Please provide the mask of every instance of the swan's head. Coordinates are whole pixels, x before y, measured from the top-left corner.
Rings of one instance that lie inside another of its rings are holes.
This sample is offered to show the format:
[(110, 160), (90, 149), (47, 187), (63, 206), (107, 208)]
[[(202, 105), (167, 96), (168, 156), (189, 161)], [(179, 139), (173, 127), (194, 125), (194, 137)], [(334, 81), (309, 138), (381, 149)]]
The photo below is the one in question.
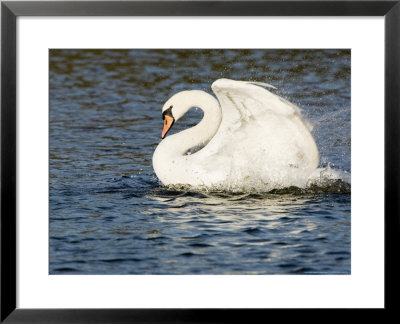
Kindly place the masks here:
[(162, 109), (162, 116), (164, 123), (164, 125), (161, 137), (163, 139), (176, 121), (178, 121), (193, 105), (190, 104), (190, 98), (194, 90), (190, 90), (188, 91), (183, 91), (176, 94), (171, 97), (164, 105)]

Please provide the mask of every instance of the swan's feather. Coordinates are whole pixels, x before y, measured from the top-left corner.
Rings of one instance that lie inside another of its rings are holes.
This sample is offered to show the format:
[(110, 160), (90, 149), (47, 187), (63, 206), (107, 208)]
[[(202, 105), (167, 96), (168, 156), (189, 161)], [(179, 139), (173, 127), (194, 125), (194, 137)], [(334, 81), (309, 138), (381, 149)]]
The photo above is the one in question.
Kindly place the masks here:
[(242, 81), (248, 83), (248, 84), (252, 84), (268, 88), (271, 88), (276, 90), (277, 89), (276, 87), (266, 83), (253, 81)]
[[(265, 83), (248, 81), (237, 81), (226, 79), (218, 79), (211, 86), (220, 103), (223, 116), (222, 122), (219, 131), (224, 132), (236, 129), (248, 121), (270, 114), (282, 115), (288, 117), (291, 115), (301, 115), (301, 111), (297, 106), (265, 89), (259, 86), (276, 88)], [(309, 129), (309, 124), (305, 126)]]

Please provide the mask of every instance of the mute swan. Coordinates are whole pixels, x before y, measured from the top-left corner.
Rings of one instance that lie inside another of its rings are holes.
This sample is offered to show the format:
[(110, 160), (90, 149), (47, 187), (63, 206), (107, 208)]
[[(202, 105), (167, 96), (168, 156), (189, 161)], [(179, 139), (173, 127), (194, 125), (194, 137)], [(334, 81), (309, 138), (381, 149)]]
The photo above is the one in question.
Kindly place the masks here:
[[(218, 99), (203, 91), (197, 90), (182, 91), (174, 95), (163, 105), (162, 112), (164, 126), (162, 133), (162, 140), (153, 154), (153, 168), (160, 181), (165, 185), (183, 185), (209, 187), (231, 190), (268, 190), (290, 186), (305, 187), (309, 177), (317, 168), (319, 161), (318, 149), (310, 132), (312, 126), (300, 116), (300, 108), (265, 89), (265, 87), (275, 88), (265, 83), (224, 79), (218, 79), (210, 86)], [(165, 137), (173, 125), (177, 121), (192, 107), (197, 107), (203, 110), (204, 116), (197, 125), (173, 135)], [(192, 154), (187, 154), (189, 150), (199, 146), (204, 147)]]

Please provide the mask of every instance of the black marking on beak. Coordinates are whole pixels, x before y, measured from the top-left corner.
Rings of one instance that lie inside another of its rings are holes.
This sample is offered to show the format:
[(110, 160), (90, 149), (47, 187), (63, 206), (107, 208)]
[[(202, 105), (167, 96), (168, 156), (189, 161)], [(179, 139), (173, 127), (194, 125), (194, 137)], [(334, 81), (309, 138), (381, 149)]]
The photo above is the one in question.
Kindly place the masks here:
[(162, 113), (162, 118), (164, 121), (165, 117), (165, 116), (169, 116), (173, 118), (174, 118), (173, 113), (172, 115), (172, 110), (173, 106), (172, 105)]

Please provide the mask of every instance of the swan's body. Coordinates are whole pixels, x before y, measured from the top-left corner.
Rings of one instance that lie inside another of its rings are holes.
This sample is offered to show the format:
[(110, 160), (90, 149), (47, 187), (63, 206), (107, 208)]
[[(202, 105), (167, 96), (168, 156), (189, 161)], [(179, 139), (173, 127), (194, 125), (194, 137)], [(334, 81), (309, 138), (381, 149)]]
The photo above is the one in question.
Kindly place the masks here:
[[(200, 123), (193, 127), (165, 138), (157, 147), (153, 156), (153, 165), (156, 175), (164, 185), (175, 185), (180, 184), (194, 186), (216, 187), (224, 189), (243, 189), (262, 188), (267, 190), (291, 186), (305, 187), (309, 177), (318, 166), (319, 156), (317, 147), (309, 129), (309, 124), (301, 118), (299, 108), (258, 85), (266, 86), (266, 84), (220, 79), (212, 83), (212, 89), (218, 98), (219, 102), (211, 95), (199, 90), (185, 91), (176, 94), (167, 101), (162, 109), (165, 122), (163, 137), (175, 121), (179, 119), (192, 107), (200, 107), (204, 112), (204, 116)], [(185, 154), (191, 149), (198, 146), (204, 146), (200, 151), (190, 155)]]

